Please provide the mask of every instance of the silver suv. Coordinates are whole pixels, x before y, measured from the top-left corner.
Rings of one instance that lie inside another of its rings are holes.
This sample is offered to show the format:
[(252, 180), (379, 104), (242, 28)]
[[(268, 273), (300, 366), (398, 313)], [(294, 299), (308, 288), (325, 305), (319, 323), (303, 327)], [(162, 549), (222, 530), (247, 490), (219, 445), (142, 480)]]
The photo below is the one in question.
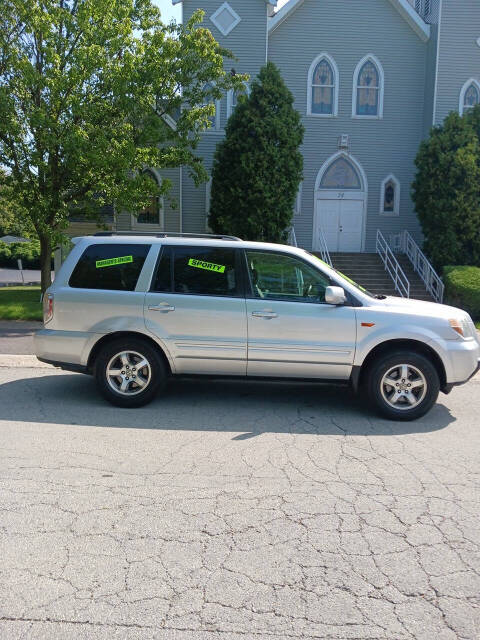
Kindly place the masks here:
[(354, 390), (362, 389), (385, 416), (398, 420), (412, 420), (425, 414), (436, 401), (439, 390), (449, 394), (453, 386), (466, 382), (479, 369), (480, 345), (473, 322), (466, 312), (447, 306), (393, 297), (374, 296), (305, 250), (287, 246), (243, 241), (229, 237), (163, 234), (149, 235), (100, 234), (77, 239), (74, 247), (44, 297), (44, 328), (35, 335), (36, 357), (63, 369), (95, 375), (101, 393), (113, 404), (123, 407), (138, 407), (151, 401), (172, 375), (201, 375), (309, 379), (350, 383)]

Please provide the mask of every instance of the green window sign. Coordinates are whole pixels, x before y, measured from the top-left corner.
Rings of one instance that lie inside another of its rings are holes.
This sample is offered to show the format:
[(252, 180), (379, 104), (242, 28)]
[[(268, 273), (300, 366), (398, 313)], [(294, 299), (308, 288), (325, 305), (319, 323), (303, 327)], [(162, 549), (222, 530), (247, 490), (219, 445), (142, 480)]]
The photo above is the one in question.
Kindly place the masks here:
[(100, 268), (118, 265), (129, 263), (133, 263), (133, 256), (131, 255), (129, 256), (125, 256), (107, 259), (101, 260), (96, 261), (96, 268)]

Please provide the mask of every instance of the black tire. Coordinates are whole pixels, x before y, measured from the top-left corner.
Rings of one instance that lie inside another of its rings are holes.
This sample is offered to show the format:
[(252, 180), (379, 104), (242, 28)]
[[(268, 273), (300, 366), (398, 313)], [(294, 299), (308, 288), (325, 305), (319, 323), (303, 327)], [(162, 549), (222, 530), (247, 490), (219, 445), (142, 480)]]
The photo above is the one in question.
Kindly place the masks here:
[[(147, 341), (140, 338), (129, 337), (124, 339), (120, 338), (107, 343), (98, 354), (95, 364), (95, 376), (100, 393), (111, 403), (119, 407), (132, 408), (143, 406), (150, 402), (161, 391), (165, 388), (167, 377), (167, 370), (163, 359), (158, 350)], [(128, 364), (122, 364), (120, 354), (126, 354)], [(107, 371), (115, 371), (120, 368), (118, 376), (107, 375)], [(147, 362), (145, 366), (137, 369), (136, 364), (142, 364), (143, 360)], [(119, 388), (123, 385), (127, 385), (124, 391)]]
[[(420, 418), (430, 410), (437, 400), (440, 388), (439, 376), (435, 366), (428, 357), (414, 351), (397, 351), (387, 353), (380, 356), (371, 364), (366, 372), (364, 380), (369, 399), (383, 416), (395, 421), (410, 421)], [(392, 381), (392, 385), (387, 385), (386, 380)], [(407, 370), (402, 369), (402, 365), (408, 366)]]

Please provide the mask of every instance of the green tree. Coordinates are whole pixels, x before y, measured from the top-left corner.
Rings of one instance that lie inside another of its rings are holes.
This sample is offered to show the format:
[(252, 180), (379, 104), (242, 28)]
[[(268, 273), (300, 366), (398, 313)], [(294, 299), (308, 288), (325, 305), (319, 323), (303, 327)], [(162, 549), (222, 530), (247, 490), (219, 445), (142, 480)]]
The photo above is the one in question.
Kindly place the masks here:
[(227, 123), (225, 138), (217, 146), (213, 166), (209, 224), (214, 232), (233, 234), (251, 240), (278, 242), (285, 241), (291, 222), (296, 195), (302, 178), (303, 158), (299, 148), (302, 143), (304, 130), (298, 113), (293, 106), (293, 96), (286, 86), (278, 69), (271, 61), (261, 69), (257, 80), (252, 83), (250, 96), (239, 96), (238, 104)]
[(453, 112), (445, 119), (443, 125), (433, 128), (428, 139), (421, 144), (416, 160), (417, 173), (413, 185), (413, 199), (425, 238), (424, 248), (436, 268), (440, 269), (447, 264), (480, 265), (480, 106), (471, 112), (463, 116)]
[(214, 112), (213, 102), (228, 88), (241, 85), (243, 78), (232, 78), (223, 71), (223, 57), (231, 54), (219, 46), (208, 29), (202, 27), (203, 12), (197, 11), (186, 25), (163, 25), (158, 9), (148, 0), (0, 0), (0, 164), (8, 171), (0, 180), (0, 185), (11, 194), (15, 205), (23, 209), (40, 242), (41, 252), (42, 290), (51, 283), (50, 258), (52, 247), (61, 240), (68, 223), (69, 210), (81, 206), (84, 211), (90, 202), (92, 217), (106, 203), (114, 203), (117, 210), (139, 211), (148, 206), (152, 196), (166, 193), (170, 186), (166, 180), (159, 187), (142, 172), (145, 167), (188, 166), (196, 182), (206, 179), (206, 173), (195, 151), (200, 132), (209, 126), (209, 118)]

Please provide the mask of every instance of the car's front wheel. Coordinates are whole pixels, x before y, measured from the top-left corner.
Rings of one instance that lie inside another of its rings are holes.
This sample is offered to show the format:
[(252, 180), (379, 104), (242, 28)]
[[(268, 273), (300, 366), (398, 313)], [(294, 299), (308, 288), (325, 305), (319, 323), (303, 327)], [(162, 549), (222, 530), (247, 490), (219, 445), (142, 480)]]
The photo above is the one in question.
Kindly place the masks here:
[(165, 385), (166, 381), (166, 368), (162, 358), (157, 349), (142, 339), (129, 338), (125, 339), (121, 338), (106, 344), (98, 355), (95, 365), (95, 375), (99, 389), (103, 396), (114, 405), (127, 408), (143, 406), (152, 400)]
[(407, 421), (416, 419), (424, 415), (430, 410), (437, 400), (440, 388), (440, 382), (438, 373), (434, 365), (428, 358), (421, 354), (413, 351), (403, 351), (383, 355), (373, 362), (366, 373), (366, 383), (370, 399), (383, 415), (394, 420)]

